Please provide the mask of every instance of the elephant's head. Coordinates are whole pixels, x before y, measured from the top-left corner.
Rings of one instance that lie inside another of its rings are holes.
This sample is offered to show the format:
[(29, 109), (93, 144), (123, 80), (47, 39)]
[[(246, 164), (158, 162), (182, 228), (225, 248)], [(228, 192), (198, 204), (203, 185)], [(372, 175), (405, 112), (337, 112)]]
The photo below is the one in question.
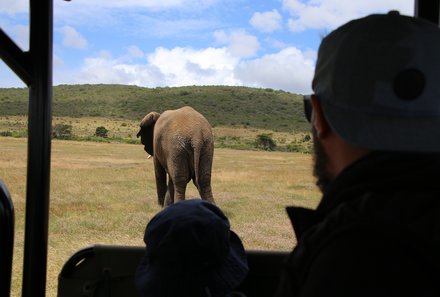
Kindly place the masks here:
[(153, 156), (154, 156), (153, 140), (154, 132), (154, 128), (156, 121), (160, 118), (160, 114), (156, 112), (149, 112), (143, 119), (140, 124), (140, 129), (138, 133), (137, 132), (137, 137), (141, 137), (141, 142), (144, 146), (144, 150), (149, 154)]

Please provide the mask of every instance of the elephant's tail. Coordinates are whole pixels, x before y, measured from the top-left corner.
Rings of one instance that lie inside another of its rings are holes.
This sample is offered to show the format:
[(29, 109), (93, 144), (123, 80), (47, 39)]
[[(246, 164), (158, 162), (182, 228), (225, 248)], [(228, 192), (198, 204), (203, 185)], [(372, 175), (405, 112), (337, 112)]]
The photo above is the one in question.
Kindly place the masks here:
[(196, 147), (195, 149), (194, 147), (194, 160), (193, 158), (194, 165), (193, 163), (194, 168), (194, 172), (193, 181), (198, 190), (200, 190), (199, 182), (200, 178), (200, 165), (201, 151), (200, 147)]

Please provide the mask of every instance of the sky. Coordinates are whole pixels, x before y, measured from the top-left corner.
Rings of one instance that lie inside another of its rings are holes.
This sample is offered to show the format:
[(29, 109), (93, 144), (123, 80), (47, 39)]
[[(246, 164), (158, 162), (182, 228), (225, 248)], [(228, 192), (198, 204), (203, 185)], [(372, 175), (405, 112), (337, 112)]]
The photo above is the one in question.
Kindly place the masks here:
[[(108, 0), (53, 0), (54, 5), (53, 54), (53, 84), (123, 84), (154, 88), (196, 85), (221, 85), (269, 88), (301, 94), (311, 93), (311, 84), (319, 45), (322, 38), (334, 29), (352, 19), (362, 17), (372, 13), (382, 13), (394, 9), (405, 15), (414, 15), (414, 0)], [(0, 0), (0, 28), (12, 38), (23, 51), (28, 50), (29, 28), (29, 0)], [(24, 83), (0, 60), (0, 87), (27, 87)]]

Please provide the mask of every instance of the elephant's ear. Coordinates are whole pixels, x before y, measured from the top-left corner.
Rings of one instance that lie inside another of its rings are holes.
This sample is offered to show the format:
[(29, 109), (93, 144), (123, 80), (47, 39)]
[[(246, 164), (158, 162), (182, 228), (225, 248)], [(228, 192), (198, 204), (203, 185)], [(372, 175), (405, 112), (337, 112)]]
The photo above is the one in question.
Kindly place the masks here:
[(160, 113), (154, 112), (150, 112), (143, 118), (140, 124), (141, 129), (153, 125), (154, 127), (154, 125), (160, 116)]
[(144, 144), (144, 148), (147, 153), (153, 156), (154, 154), (153, 141), (154, 131), (154, 127), (156, 122), (160, 116), (160, 114), (156, 112), (150, 112), (150, 113), (146, 115), (143, 119), (140, 124), (140, 129), (138, 133), (137, 132), (137, 137), (141, 137), (141, 143)]
[(143, 136), (144, 131), (146, 131), (152, 127), (154, 128), (154, 126), (157, 120), (160, 116), (160, 114), (156, 112), (151, 112), (145, 116), (142, 120), (140, 124), (140, 129), (137, 135), (138, 138)]

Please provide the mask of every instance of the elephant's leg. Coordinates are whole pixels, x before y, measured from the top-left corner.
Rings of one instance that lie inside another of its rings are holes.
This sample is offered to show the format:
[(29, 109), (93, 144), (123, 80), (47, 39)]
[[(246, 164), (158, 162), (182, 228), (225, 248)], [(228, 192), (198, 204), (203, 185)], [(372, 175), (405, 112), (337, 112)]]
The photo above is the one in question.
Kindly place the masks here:
[(196, 185), (198, 189), (200, 195), (202, 199), (206, 200), (214, 204), (215, 204), (212, 192), (211, 181), (211, 174), (204, 174), (199, 178), (198, 182), (198, 186)]
[(170, 176), (169, 178), (168, 185), (168, 189), (165, 196), (165, 206), (167, 206), (174, 203), (174, 183)]
[(156, 187), (157, 191), (158, 203), (162, 206), (164, 206), (164, 203), (167, 190), (167, 175), (165, 170), (162, 166), (159, 161), (157, 161), (155, 157), (154, 159), (154, 163), (156, 182)]
[(202, 151), (199, 164), (199, 175), (197, 179), (196, 187), (197, 187), (200, 194), (201, 198), (215, 204), (212, 192), (211, 183), (212, 162), (213, 158), (213, 145), (211, 144), (204, 148)]
[(182, 162), (178, 164), (177, 164), (171, 169), (170, 170), (170, 175), (172, 175), (173, 182), (174, 188), (174, 202), (178, 202), (182, 200), (185, 200), (185, 196), (187, 184), (191, 179), (190, 168), (189, 170), (188, 161), (183, 157), (179, 157), (181, 158), (176, 158)]
[(186, 191), (186, 187), (188, 182), (188, 177), (186, 176), (176, 176), (174, 179), (174, 201), (177, 202), (184, 200), (185, 200)]

